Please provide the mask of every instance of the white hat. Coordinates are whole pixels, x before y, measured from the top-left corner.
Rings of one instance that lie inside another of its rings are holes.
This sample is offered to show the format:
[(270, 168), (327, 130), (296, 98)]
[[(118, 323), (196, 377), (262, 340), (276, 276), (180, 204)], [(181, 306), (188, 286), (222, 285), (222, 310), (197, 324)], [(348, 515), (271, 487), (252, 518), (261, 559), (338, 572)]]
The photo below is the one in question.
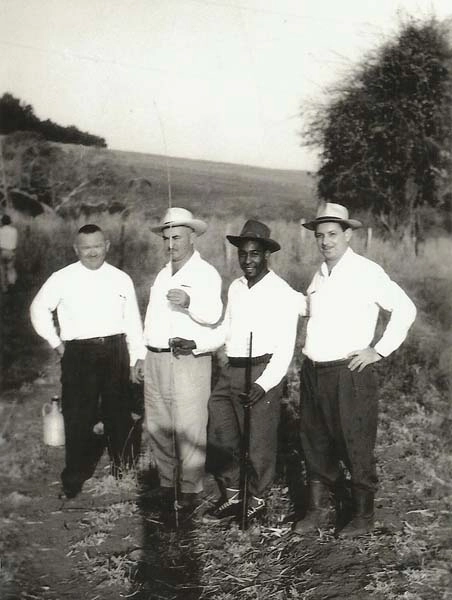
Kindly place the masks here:
[(328, 222), (336, 222), (345, 224), (352, 229), (356, 229), (362, 227), (362, 223), (359, 221), (354, 219), (350, 219), (348, 209), (343, 205), (332, 203), (322, 203), (318, 209), (316, 218), (309, 222), (303, 224), (304, 227), (311, 230), (315, 230), (316, 226), (321, 223)]
[(207, 228), (207, 224), (203, 221), (198, 219), (194, 219), (192, 213), (184, 208), (177, 207), (173, 207), (168, 209), (159, 225), (151, 227), (151, 231), (159, 235), (162, 235), (163, 230), (172, 227), (185, 226), (190, 228), (199, 236), (205, 232)]

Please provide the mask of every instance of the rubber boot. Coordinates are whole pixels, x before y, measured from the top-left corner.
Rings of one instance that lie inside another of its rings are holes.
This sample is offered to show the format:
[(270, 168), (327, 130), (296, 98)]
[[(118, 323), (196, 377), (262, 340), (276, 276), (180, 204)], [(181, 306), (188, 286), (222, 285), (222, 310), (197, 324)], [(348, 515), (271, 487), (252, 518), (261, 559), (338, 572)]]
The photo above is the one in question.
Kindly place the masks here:
[(320, 529), (327, 529), (333, 525), (333, 516), (334, 512), (332, 507), (329, 487), (320, 481), (312, 480), (309, 486), (309, 501), (307, 513), (303, 519), (294, 523), (293, 527), (293, 531), (298, 534), (313, 533)]
[(351, 521), (344, 527), (340, 533), (340, 537), (351, 538), (358, 537), (372, 532), (374, 528), (374, 495), (372, 492), (358, 491), (353, 491), (353, 498), (355, 506), (355, 512)]

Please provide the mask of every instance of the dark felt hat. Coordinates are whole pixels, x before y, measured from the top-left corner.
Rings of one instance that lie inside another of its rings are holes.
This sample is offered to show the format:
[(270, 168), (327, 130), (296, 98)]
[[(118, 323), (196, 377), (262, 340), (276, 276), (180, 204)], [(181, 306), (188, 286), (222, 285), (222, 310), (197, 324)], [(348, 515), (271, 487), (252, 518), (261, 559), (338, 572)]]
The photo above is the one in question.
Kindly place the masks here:
[(238, 236), (228, 235), (226, 237), (230, 243), (237, 247), (239, 246), (242, 241), (246, 240), (259, 241), (267, 249), (272, 253), (278, 251), (281, 247), (279, 243), (272, 239), (270, 237), (271, 232), (268, 226), (263, 223), (256, 220), (248, 220), (245, 224), (241, 232)]

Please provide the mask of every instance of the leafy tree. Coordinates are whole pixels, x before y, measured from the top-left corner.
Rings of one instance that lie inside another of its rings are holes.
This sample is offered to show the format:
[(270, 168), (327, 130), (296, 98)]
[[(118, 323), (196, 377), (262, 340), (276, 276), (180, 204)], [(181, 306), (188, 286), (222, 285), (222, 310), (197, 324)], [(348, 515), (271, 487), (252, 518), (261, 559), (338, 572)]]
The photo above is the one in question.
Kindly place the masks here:
[(340, 202), (355, 210), (370, 210), (389, 233), (401, 238), (414, 235), (418, 213), (424, 206), (439, 207), (450, 182), (452, 123), (452, 55), (446, 27), (431, 18), (426, 21), (410, 20), (402, 25), (397, 37), (366, 57), (342, 84), (333, 90), (326, 104), (315, 108), (307, 117), (304, 144), (320, 148), (321, 165), (318, 174), (318, 194), (323, 200)]
[(82, 146), (65, 146), (47, 141), (42, 134), (26, 131), (18, 131), (2, 137), (0, 155), (4, 177), (0, 199), (0, 203), (10, 204), (19, 193), (22, 198), (27, 195), (39, 203), (47, 205), (63, 216), (78, 216), (85, 205), (89, 209), (95, 210), (122, 211), (124, 207), (119, 199), (126, 198), (130, 176), (129, 172), (111, 159), (107, 152)]
[(0, 99), (0, 133), (5, 134), (9, 134), (18, 131), (31, 131), (42, 134), (46, 140), (57, 142), (79, 144), (89, 146), (106, 147), (106, 143), (105, 139), (80, 130), (73, 125), (65, 127), (57, 124), (49, 119), (42, 121), (35, 115), (32, 105), (22, 103), (10, 93), (5, 93)]
[(6, 134), (20, 130), (36, 130), (40, 120), (35, 116), (31, 105), (22, 104), (19, 99), (15, 98), (11, 93), (5, 93), (0, 99), (0, 133)]

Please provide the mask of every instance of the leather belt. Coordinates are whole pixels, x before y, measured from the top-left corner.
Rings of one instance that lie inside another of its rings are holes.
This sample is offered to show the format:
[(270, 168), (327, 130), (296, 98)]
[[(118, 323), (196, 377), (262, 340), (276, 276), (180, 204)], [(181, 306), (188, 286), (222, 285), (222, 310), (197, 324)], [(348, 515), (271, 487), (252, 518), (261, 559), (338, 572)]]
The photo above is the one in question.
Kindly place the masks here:
[(306, 360), (312, 367), (317, 368), (335, 367), (344, 366), (349, 364), (351, 360), (351, 358), (335, 360), (331, 361), (314, 361), (306, 356)]
[(78, 339), (68, 340), (64, 342), (65, 344), (80, 345), (102, 345), (117, 341), (124, 338), (124, 334), (116, 334), (114, 335), (91, 338), (82, 339)]
[(172, 350), (169, 348), (159, 348), (147, 345), (146, 347), (150, 352), (157, 353), (162, 353), (169, 352)]
[[(228, 357), (229, 366), (234, 367), (242, 368), (246, 367), (249, 362), (249, 357)], [(269, 362), (273, 354), (264, 354), (264, 355), (253, 357), (251, 359), (251, 365), (253, 366), (263, 364), (265, 364)]]

